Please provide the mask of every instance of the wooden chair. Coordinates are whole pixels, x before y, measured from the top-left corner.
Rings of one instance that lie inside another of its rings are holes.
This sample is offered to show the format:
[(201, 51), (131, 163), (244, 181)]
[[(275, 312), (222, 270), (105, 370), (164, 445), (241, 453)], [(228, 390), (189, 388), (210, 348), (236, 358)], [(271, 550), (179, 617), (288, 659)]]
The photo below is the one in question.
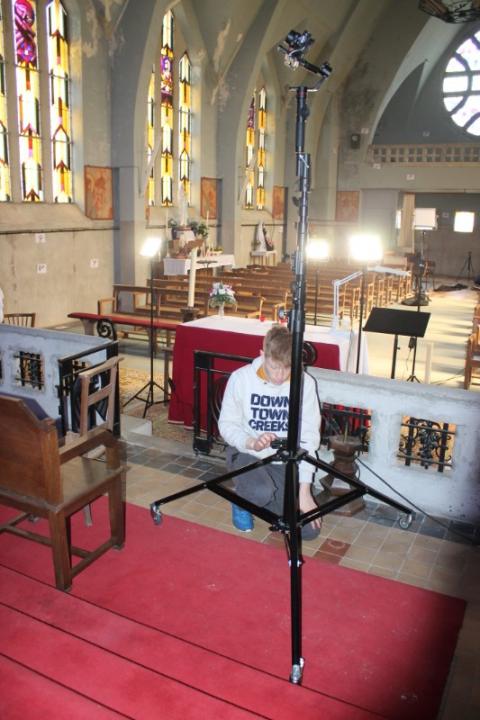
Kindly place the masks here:
[[(124, 467), (120, 463), (118, 442), (108, 430), (96, 428), (71, 443), (59, 448), (53, 419), (38, 420), (20, 398), (0, 397), (0, 465), (2, 469), (0, 480), (0, 503), (21, 510), (21, 514), (0, 525), (0, 533), (9, 532), (34, 541), (51, 546), (57, 589), (69, 590), (75, 576), (112, 547), (122, 548), (125, 537), (125, 508), (123, 498)], [(110, 526), (110, 537), (93, 550), (85, 550), (71, 545), (71, 515), (106, 493), (108, 494)], [(22, 521), (32, 516), (48, 519), (49, 537), (18, 526)], [(100, 444), (106, 447), (107, 463), (86, 459), (83, 455)], [(72, 566), (72, 554), (82, 558)]]
[(34, 327), (35, 325), (36, 313), (5, 313), (3, 322), (7, 324), (26, 327)]
[(78, 375), (80, 402), (78, 424), (78, 431), (80, 436), (86, 434), (92, 423), (92, 413), (99, 403), (104, 404), (104, 419), (102, 424), (109, 432), (113, 430), (115, 411), (115, 405), (119, 357), (115, 356), (98, 365), (82, 370)]
[(469, 389), (473, 375), (480, 371), (480, 346), (476, 343), (476, 334), (471, 334), (467, 342), (464, 378), (464, 389)]

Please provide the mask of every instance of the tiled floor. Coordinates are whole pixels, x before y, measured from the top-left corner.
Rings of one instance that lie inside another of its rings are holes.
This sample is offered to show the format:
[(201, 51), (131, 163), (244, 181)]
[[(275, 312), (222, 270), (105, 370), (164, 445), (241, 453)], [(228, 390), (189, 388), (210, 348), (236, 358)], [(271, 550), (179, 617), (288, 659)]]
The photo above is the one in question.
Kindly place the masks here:
[[(303, 556), (336, 564), (462, 598), (467, 601), (466, 613), (438, 720), (478, 720), (480, 716), (480, 568), (479, 555), (480, 529), (461, 523), (447, 523), (419, 515), (407, 530), (400, 529), (396, 510), (367, 500), (365, 508), (351, 518), (331, 513), (324, 518), (320, 538), (303, 544)], [(127, 501), (146, 507), (153, 501), (218, 476), (225, 469), (222, 461), (194, 455), (192, 449), (190, 432), (176, 426), (168, 425), (162, 417), (156, 417), (153, 438), (124, 431), (129, 469), (127, 480)], [(470, 291), (434, 297), (433, 307), (424, 308), (433, 313), (425, 341), (435, 342), (434, 362), (431, 370), (433, 382), (458, 387), (462, 384), (465, 341), (471, 326), (471, 314), (478, 295)], [(231, 511), (229, 503), (208, 490), (203, 489), (161, 507), (165, 515), (172, 515), (238, 535), (245, 542), (262, 542), (277, 546), (284, 552), (284, 538), (278, 533), (272, 533), (263, 521), (256, 519), (252, 533), (240, 533), (231, 525)], [(369, 334), (370, 373), (389, 378), (392, 337)], [(405, 376), (410, 373), (410, 359), (406, 346), (399, 356), (399, 368)], [(134, 356), (125, 356), (123, 365), (138, 368), (146, 366), (137, 349)], [(424, 379), (424, 343), (419, 350), (417, 373)], [(474, 391), (480, 390), (479, 384), (471, 386)]]

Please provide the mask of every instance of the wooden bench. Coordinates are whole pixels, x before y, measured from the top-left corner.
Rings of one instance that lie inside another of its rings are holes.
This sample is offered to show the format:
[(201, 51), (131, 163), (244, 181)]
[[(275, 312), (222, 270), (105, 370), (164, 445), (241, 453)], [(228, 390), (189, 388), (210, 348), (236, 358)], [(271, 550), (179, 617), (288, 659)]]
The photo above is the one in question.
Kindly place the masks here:
[[(96, 427), (80, 438), (59, 448), (55, 423), (51, 418), (39, 420), (20, 398), (0, 397), (0, 464), (2, 471), (0, 478), (0, 503), (22, 512), (0, 525), (0, 533), (8, 532), (30, 540), (51, 546), (54, 565), (56, 588), (68, 591), (75, 576), (112, 547), (122, 548), (125, 537), (125, 507), (123, 499), (125, 467), (120, 463), (118, 442), (108, 430)], [(72, 545), (70, 516), (105, 494), (108, 493), (110, 530), (110, 536), (93, 550), (86, 550)], [(50, 535), (41, 535), (28, 528), (31, 516), (47, 519)], [(100, 445), (106, 446), (107, 463), (89, 459), (83, 456)], [(82, 558), (72, 567), (72, 554)]]

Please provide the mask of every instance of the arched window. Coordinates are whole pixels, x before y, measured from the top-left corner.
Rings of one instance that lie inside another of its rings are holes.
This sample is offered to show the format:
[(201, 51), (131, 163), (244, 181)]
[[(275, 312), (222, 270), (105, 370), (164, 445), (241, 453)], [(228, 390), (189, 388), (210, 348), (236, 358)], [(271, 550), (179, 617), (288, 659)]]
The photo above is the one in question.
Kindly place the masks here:
[(184, 53), (179, 63), (179, 177), (180, 185), (183, 190), (185, 201), (190, 205), (191, 193), (191, 116), (192, 112), (191, 89), (191, 64), (188, 54)]
[(246, 141), (246, 178), (245, 201), (245, 208), (253, 208), (254, 192), (254, 176), (255, 146), (255, 95), (253, 95), (250, 104), (247, 118)]
[[(147, 96), (146, 137), (145, 148), (148, 176), (145, 190), (146, 204), (152, 206), (158, 203), (165, 208), (181, 201), (189, 206), (191, 199), (192, 132), (192, 70), (191, 63), (187, 50), (176, 63), (174, 50), (175, 38), (174, 14), (170, 11), (165, 14), (162, 24), (161, 46), (157, 61), (151, 72)], [(178, 85), (174, 82), (178, 71)]]
[(147, 165), (150, 169), (146, 189), (146, 199), (147, 205), (152, 206), (155, 204), (155, 178), (153, 165), (154, 161), (155, 137), (155, 67), (153, 66), (150, 76), (150, 80), (148, 88), (147, 111), (146, 145)]
[(173, 46), (173, 34), (174, 24), (173, 13), (170, 11), (165, 14), (162, 25), (161, 72), (160, 80), (161, 84), (161, 135), (162, 139), (161, 146), (161, 205), (167, 207), (172, 205), (173, 201), (173, 137), (174, 119), (173, 96), (173, 61), (174, 57)]
[(266, 148), (267, 107), (266, 88), (262, 87), (260, 91), (254, 93), (248, 110), (246, 136), (246, 173), (245, 208), (253, 208), (255, 200), (257, 209), (263, 209), (265, 205)]
[(53, 0), (47, 6), (48, 60), (50, 99), (50, 125), (52, 152), (53, 196), (55, 202), (72, 202), (71, 135), (70, 80), (69, 57), (69, 49), (67, 33), (67, 16), (60, 0)]
[(265, 183), (266, 161), (266, 150), (265, 146), (266, 126), (266, 92), (264, 87), (259, 91), (258, 114), (258, 137), (257, 160), (257, 209), (263, 209), (265, 204)]
[(447, 64), (443, 84), (443, 102), (454, 123), (470, 134), (480, 137), (480, 31), (460, 45)]
[[(68, 24), (68, 17), (62, 2), (58, 0), (12, 0), (8, 9), (6, 0), (0, 0), (1, 25), (0, 40), (0, 201), (12, 200), (11, 186), (14, 176), (20, 183), (20, 199), (27, 202), (52, 201), (64, 204), (73, 200), (71, 157), (72, 153)], [(15, 89), (15, 95), (9, 99), (15, 104), (11, 116), (16, 117), (18, 136), (7, 125), (6, 75), (10, 72), (11, 67), (10, 87)], [(18, 168), (10, 165), (12, 144), (18, 142)], [(5, 31), (4, 17), (10, 12), (11, 38)], [(48, 197), (45, 197), (46, 178), (48, 181)], [(11, 52), (11, 64), (4, 62)], [(48, 138), (51, 152), (48, 159)], [(42, 80), (48, 76), (48, 82)]]

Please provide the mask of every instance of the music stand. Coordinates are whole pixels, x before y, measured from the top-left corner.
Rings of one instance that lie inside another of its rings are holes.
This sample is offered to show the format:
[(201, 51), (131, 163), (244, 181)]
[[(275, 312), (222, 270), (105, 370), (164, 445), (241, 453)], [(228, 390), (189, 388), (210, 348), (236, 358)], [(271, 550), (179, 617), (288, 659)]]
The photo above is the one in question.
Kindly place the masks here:
[(363, 329), (365, 332), (373, 332), (394, 335), (394, 343), (391, 375), (391, 379), (395, 379), (395, 370), (398, 345), (398, 336), (406, 336), (415, 338), (415, 342), (418, 337), (424, 337), (431, 313), (419, 311), (415, 312), (395, 309), (374, 307), (371, 312)]

